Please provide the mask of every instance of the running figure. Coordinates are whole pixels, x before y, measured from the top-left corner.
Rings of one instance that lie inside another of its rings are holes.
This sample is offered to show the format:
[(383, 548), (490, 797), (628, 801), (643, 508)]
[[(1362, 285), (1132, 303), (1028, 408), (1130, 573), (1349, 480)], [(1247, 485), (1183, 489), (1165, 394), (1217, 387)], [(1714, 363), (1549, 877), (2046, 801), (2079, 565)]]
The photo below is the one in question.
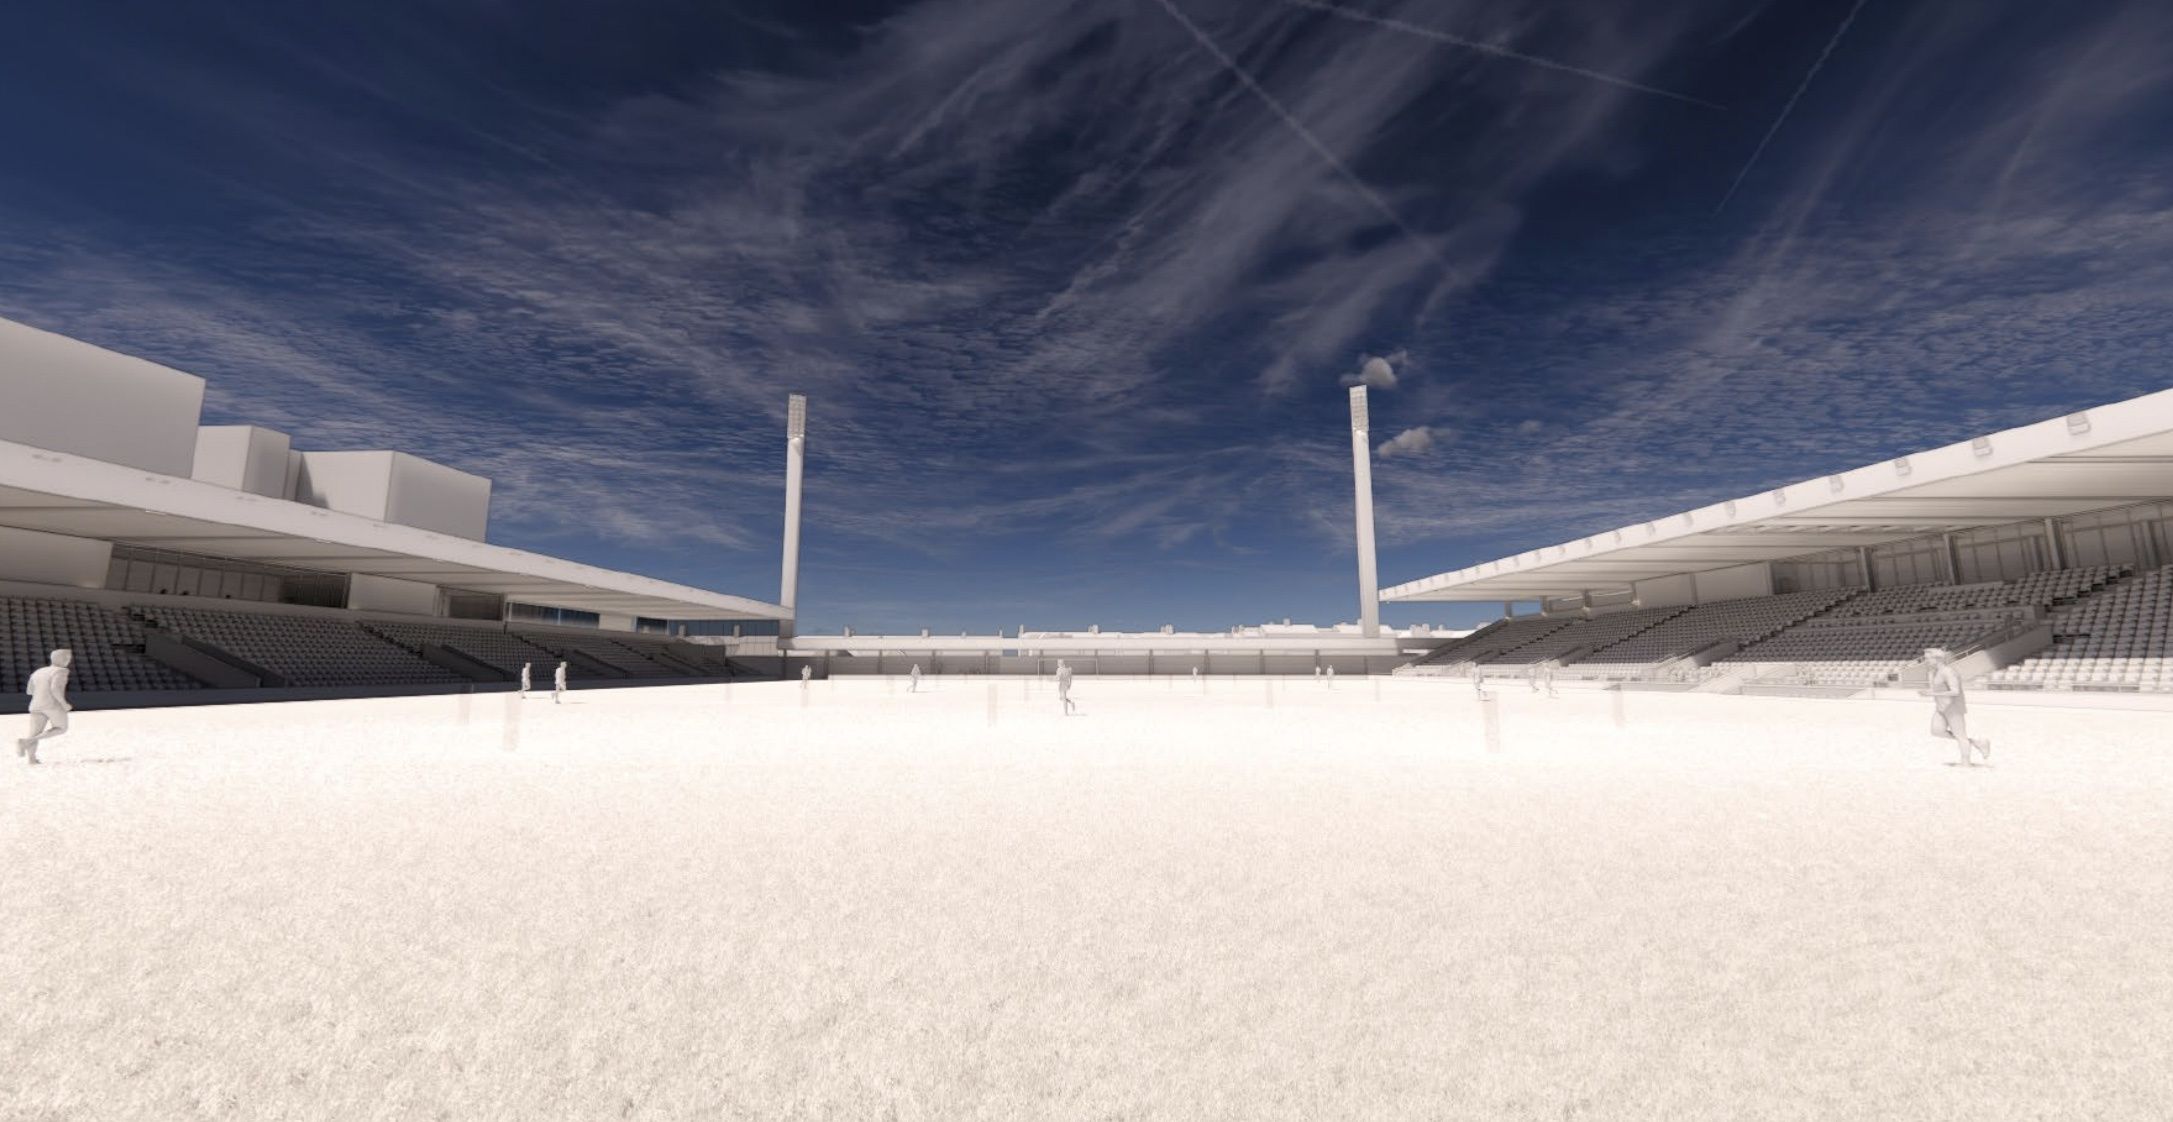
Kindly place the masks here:
[(18, 755), (25, 758), (29, 765), (39, 765), (37, 746), (39, 741), (68, 732), (70, 706), (65, 695), (72, 662), (72, 650), (61, 649), (51, 652), (49, 665), (33, 672), (27, 679), (26, 690), (29, 696), (30, 736), (17, 740)]
[(1066, 716), (1072, 715), (1076, 707), (1069, 695), (1072, 682), (1073, 672), (1066, 662), (1060, 658), (1056, 674), (1059, 695)]
[(1935, 709), (1931, 724), (1932, 735), (1953, 740), (1958, 748), (1960, 766), (1972, 766), (1971, 751), (1973, 747), (1988, 763), (1991, 746), (1989, 739), (1968, 737), (1966, 726), (1966, 701), (1960, 676), (1952, 667), (1950, 652), (1934, 647), (1923, 652), (1931, 670), (1927, 689), (1918, 692), (1934, 699)]
[(921, 677), (921, 669), (918, 663), (912, 665), (910, 673), (909, 692), (917, 692)]
[(1540, 664), (1536, 662), (1528, 665), (1526, 674), (1531, 692), (1538, 693), (1540, 689)]
[(525, 700), (531, 688), (531, 664), (524, 662), (520, 672), (519, 685), (520, 696)]
[(563, 694), (567, 688), (567, 665), (566, 661), (560, 661), (554, 672), (553, 685), (554, 704), (562, 703)]

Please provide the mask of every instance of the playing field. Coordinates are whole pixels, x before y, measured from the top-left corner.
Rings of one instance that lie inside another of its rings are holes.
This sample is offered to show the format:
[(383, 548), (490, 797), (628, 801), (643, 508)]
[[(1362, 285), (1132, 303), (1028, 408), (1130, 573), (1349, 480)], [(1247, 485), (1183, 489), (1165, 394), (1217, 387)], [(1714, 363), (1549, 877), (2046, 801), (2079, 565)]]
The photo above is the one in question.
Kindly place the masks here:
[(1496, 751), (1468, 683), (1079, 681), (1080, 716), (1062, 718), (1050, 686), (943, 678), (919, 696), (887, 681), (576, 692), (565, 706), (488, 696), (81, 714), (38, 769), (0, 762), (0, 1119), (1376, 1119), (2167, 1119), (2173, 1101), (2173, 739), (2162, 714), (1976, 707), (1976, 730), (1995, 739), (1994, 767), (1950, 768), (1919, 704), (1629, 695), (1618, 730), (1608, 694), (1502, 690)]

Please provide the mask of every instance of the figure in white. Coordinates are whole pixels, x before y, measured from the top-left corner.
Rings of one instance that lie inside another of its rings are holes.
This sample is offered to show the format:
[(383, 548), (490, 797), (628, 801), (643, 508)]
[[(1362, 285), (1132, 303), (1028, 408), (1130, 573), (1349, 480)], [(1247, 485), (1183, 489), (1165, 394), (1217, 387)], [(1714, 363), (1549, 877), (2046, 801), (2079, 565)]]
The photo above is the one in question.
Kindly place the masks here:
[(1328, 688), (1332, 689), (1336, 673), (1334, 666), (1329, 666), (1325, 668), (1324, 675)]
[(563, 694), (567, 688), (567, 663), (561, 660), (554, 671), (553, 686), (554, 704), (562, 703)]
[(1536, 662), (1528, 665), (1526, 676), (1532, 693), (1538, 693), (1540, 689), (1540, 664)]
[(1933, 699), (1935, 707), (1931, 725), (1932, 736), (1953, 739), (1959, 752), (1961, 766), (1972, 766), (1971, 751), (1973, 747), (1988, 763), (1991, 746), (1989, 739), (1968, 737), (1966, 726), (1966, 702), (1960, 677), (1951, 664), (1950, 652), (1934, 647), (1923, 652), (1930, 667), (1929, 688), (1919, 693)]
[(1485, 698), (1485, 693), (1484, 689), (1485, 677), (1483, 671), (1474, 670), (1474, 679), (1473, 677), (1476, 697)]
[(802, 693), (807, 692), (809, 681), (811, 680), (812, 670), (811, 666), (807, 665), (803, 665), (800, 675)]
[(1553, 698), (1558, 696), (1556, 688), (1556, 674), (1559, 663), (1555, 660), (1548, 660), (1542, 664), (1542, 677), (1548, 697)]
[(17, 740), (18, 753), (31, 765), (38, 765), (37, 742), (68, 732), (71, 706), (65, 697), (72, 664), (72, 650), (60, 649), (51, 652), (49, 665), (35, 671), (28, 677), (26, 688), (31, 700), (29, 705), (30, 735)]
[(918, 663), (912, 665), (910, 672), (909, 692), (917, 692), (921, 677), (921, 669)]
[(1059, 695), (1066, 716), (1072, 715), (1076, 707), (1070, 696), (1073, 673), (1067, 662), (1060, 659), (1057, 667), (1056, 678)]
[(525, 700), (532, 687), (531, 678), (531, 663), (524, 662), (520, 672), (519, 685), (520, 696)]
[(1195, 666), (1191, 668), (1191, 677), (1197, 682), (1200, 677), (1201, 672), (1199, 667), (1195, 665)]
[(1322, 669), (1320, 666), (1316, 665), (1314, 672), (1316, 679), (1322, 678)]

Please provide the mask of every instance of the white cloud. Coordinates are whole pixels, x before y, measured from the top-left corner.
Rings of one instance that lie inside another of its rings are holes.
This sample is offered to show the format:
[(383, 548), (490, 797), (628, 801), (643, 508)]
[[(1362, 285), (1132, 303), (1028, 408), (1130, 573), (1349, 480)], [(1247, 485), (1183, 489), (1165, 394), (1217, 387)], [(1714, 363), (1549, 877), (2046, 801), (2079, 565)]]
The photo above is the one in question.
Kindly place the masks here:
[(1399, 371), (1408, 363), (1408, 352), (1400, 349), (1386, 356), (1362, 355), (1359, 369), (1356, 373), (1343, 375), (1340, 383), (1346, 387), (1361, 385), (1383, 389), (1395, 389), (1399, 383)]
[(1412, 456), (1430, 452), (1435, 446), (1434, 430), (1429, 427), (1421, 426), (1407, 429), (1379, 445), (1376, 451), (1380, 457)]

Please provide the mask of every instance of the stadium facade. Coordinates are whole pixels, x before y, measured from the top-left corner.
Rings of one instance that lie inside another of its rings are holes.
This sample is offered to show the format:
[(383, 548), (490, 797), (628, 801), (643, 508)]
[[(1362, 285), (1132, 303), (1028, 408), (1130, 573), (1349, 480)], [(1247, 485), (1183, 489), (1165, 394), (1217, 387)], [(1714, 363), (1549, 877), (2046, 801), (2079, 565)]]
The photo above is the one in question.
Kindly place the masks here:
[[(790, 608), (492, 544), (487, 539), (492, 481), (397, 450), (298, 450), (286, 434), (254, 426), (202, 426), (203, 378), (14, 322), (0, 319), (0, 619), (6, 623), (3, 686), (13, 692), (49, 646), (79, 645), (78, 693), (160, 693), (200, 689), (293, 688), (345, 673), (355, 682), (395, 689), (508, 681), (520, 663), (570, 662), (578, 679), (684, 680), (753, 670), (670, 638), (688, 632), (777, 632), (790, 625)], [(325, 644), (315, 660), (297, 648)]]
[[(1362, 392), (1351, 396), (1360, 620), (1351, 626), (1238, 628), (1216, 634), (1023, 631), (1010, 636), (795, 635), (799, 471), (806, 439), (804, 399), (789, 402), (783, 579), (775, 604), (490, 544), (490, 480), (395, 450), (298, 450), (286, 434), (253, 426), (202, 426), (203, 378), (0, 319), (0, 640), (0, 706), (19, 708), (21, 682), (57, 646), (76, 650), (75, 695), (93, 706), (510, 688), (521, 670), (566, 662), (581, 685), (711, 681), (817, 673), (1047, 674), (1060, 657), (1084, 674), (1302, 674), (1326, 671), (1472, 677), (1537, 671), (1608, 688), (1849, 696), (1921, 683), (1925, 647), (1947, 647), (1977, 684), (2062, 696), (2173, 693), (2173, 391), (2151, 394), (1374, 590), (1367, 413)], [(1503, 618), (1468, 634), (1379, 627), (1378, 604), (1499, 600)]]
[[(1937, 645), (1964, 654), (1964, 671), (1993, 688), (2173, 692), (2168, 610), (2173, 568), (2173, 389), (1951, 444), (1398, 584), (1381, 592), (1384, 602), (1502, 601), (1504, 619), (1429, 656), (1428, 667), (1477, 674), (1555, 661), (1571, 673), (1633, 683), (1735, 692), (1849, 692), (1915, 684), (1922, 676), (1921, 650)], [(1537, 603), (1537, 614), (1516, 615), (1517, 603)]]

